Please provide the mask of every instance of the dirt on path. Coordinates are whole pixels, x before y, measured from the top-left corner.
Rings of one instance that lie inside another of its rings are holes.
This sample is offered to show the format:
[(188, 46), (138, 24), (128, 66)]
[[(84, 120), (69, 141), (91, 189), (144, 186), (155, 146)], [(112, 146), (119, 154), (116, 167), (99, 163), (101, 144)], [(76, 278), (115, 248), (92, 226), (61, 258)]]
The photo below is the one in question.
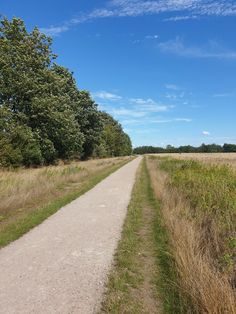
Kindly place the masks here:
[(117, 246), (135, 178), (135, 173), (142, 158), (138, 157), (108, 177), (87, 193), (63, 208), (40, 225), (15, 242), (0, 250), (0, 314), (29, 314), (37, 313), (41, 314), (94, 313), (98, 310), (102, 297), (107, 276), (112, 263), (114, 252)]

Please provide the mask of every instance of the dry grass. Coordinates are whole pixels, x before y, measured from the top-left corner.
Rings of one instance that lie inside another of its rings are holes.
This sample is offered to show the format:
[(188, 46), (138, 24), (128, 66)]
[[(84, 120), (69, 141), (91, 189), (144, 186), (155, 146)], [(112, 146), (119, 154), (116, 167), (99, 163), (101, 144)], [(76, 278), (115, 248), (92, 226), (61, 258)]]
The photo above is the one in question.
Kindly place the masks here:
[(0, 230), (8, 224), (12, 222), (50, 201), (67, 194), (71, 191), (78, 189), (88, 178), (108, 168), (118, 164), (126, 160), (126, 157), (122, 158), (111, 158), (99, 160), (93, 160), (82, 162), (75, 162), (65, 165), (52, 166), (35, 169), (23, 169), (12, 171), (0, 170)]
[[(236, 313), (236, 307), (235, 292), (232, 286), (231, 276), (228, 272), (218, 268), (214, 259), (211, 253), (211, 248), (208, 246), (210, 242), (206, 237), (206, 231), (201, 224), (200, 217), (192, 218), (192, 210), (189, 200), (183, 197), (179, 190), (169, 184), (169, 177), (166, 172), (162, 171), (158, 166), (159, 161), (155, 158), (148, 158), (148, 166), (154, 190), (157, 196), (162, 202), (162, 214), (168, 230), (174, 251), (173, 253), (178, 277), (178, 284), (182, 294), (188, 300), (190, 300), (189, 313), (199, 313), (219, 314), (228, 313), (232, 314)], [(214, 233), (218, 233), (217, 229)]]
[(236, 153), (175, 153), (171, 154), (166, 153), (162, 154), (155, 154), (155, 156), (166, 157), (171, 157), (175, 159), (186, 160), (197, 160), (205, 163), (212, 164), (226, 164), (235, 168), (236, 168)]

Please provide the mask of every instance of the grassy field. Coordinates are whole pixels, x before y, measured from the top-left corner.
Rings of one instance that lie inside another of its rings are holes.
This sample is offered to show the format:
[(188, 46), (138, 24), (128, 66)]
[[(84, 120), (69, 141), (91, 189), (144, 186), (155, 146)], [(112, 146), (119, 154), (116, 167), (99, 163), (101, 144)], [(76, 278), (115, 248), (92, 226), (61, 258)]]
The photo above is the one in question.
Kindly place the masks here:
[(113, 158), (97, 160), (93, 160), (82, 162), (76, 162), (65, 165), (52, 166), (35, 169), (21, 169), (12, 171), (0, 170), (0, 247), (4, 246), (17, 238), (41, 222), (60, 208), (87, 191), (104, 178), (130, 160), (130, 157), (124, 157), (120, 158)]
[(152, 170), (151, 175), (155, 193), (162, 204), (162, 214), (171, 240), (177, 275), (176, 283), (183, 298), (190, 301), (189, 313), (236, 313), (235, 285), (236, 281), (235, 273), (236, 243), (235, 233), (236, 229), (236, 173), (231, 166), (224, 165), (222, 160), (216, 164), (216, 159), (207, 164), (193, 160), (184, 160), (161, 157), (149, 157), (149, 163)]
[(206, 163), (211, 164), (226, 164), (235, 168), (236, 168), (236, 153), (185, 153), (177, 154), (179, 153), (174, 153), (172, 154), (156, 154), (156, 156), (169, 157), (171, 157), (175, 159), (188, 160), (195, 160)]

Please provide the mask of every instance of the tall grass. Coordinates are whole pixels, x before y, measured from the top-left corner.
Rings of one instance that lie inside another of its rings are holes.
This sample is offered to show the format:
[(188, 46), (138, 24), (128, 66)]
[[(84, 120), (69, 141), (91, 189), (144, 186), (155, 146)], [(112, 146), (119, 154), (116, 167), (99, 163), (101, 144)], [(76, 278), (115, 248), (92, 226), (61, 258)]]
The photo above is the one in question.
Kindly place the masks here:
[(160, 160), (149, 158), (149, 168), (155, 192), (162, 203), (162, 213), (171, 238), (178, 279), (176, 283), (186, 300), (190, 300), (189, 313), (236, 313), (235, 288), (235, 271), (234, 267), (235, 259), (235, 239), (235, 202), (236, 176), (232, 169), (225, 166), (208, 166), (192, 161), (181, 161), (166, 159)]
[(131, 159), (129, 158), (111, 158), (100, 160), (92, 160), (84, 162), (76, 162), (66, 165), (53, 166), (34, 169), (22, 169), (15, 171), (0, 171), (0, 247), (5, 245), (18, 237), (42, 221), (61, 207), (88, 190), (110, 173), (118, 168)]

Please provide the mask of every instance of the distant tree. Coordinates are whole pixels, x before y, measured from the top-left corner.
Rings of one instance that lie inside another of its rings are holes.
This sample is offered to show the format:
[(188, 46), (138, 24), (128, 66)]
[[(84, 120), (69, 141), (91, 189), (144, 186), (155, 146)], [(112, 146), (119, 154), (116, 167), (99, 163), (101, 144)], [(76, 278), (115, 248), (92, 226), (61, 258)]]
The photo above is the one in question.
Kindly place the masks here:
[(174, 146), (169, 145), (165, 148), (149, 146), (145, 146), (137, 147), (132, 151), (136, 154), (160, 153), (209, 153), (230, 152), (236, 152), (236, 145), (232, 144), (224, 144), (224, 146), (219, 145), (215, 144), (211, 144), (205, 145), (207, 144), (202, 144), (202, 145), (198, 147), (194, 147), (190, 145), (177, 147), (172, 147)]
[(223, 151), (226, 152), (236, 152), (236, 145), (234, 144), (229, 144), (225, 143), (223, 146)]
[(100, 113), (103, 127), (101, 134), (100, 144), (101, 145), (97, 147), (102, 151), (103, 151), (103, 155), (106, 151), (106, 156), (117, 156), (130, 155), (132, 152), (132, 145), (131, 141), (129, 137), (123, 130), (121, 125), (111, 116), (108, 113), (102, 112)]

